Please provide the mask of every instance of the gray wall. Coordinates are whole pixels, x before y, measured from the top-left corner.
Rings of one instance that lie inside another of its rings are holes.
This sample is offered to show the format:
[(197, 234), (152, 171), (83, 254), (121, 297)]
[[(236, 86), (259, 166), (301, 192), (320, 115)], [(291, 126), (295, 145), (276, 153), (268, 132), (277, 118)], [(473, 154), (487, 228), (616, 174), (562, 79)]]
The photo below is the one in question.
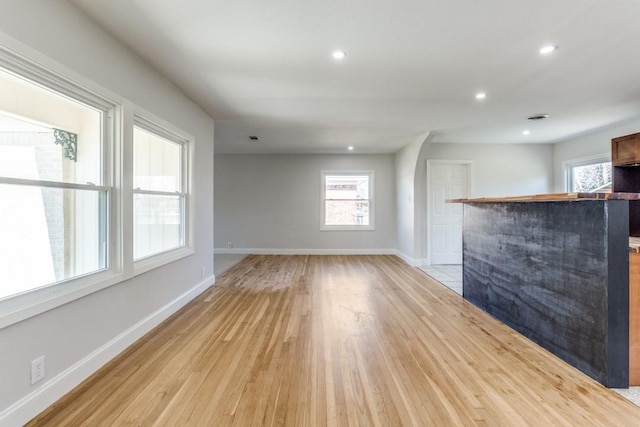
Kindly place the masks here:
[[(228, 242), (232, 242), (235, 250), (239, 252), (258, 249), (262, 252), (295, 252), (299, 250), (316, 253), (329, 252), (387, 252), (396, 248), (395, 233), (396, 216), (394, 162), (394, 155), (240, 155), (216, 154), (215, 159), (215, 251), (226, 251)], [(375, 174), (374, 181), (375, 231), (320, 231), (321, 197), (321, 170), (373, 170)]]
[(446, 144), (436, 143), (429, 146), (426, 153), (426, 159), (469, 160), (473, 161), (472, 192), (471, 197), (499, 197), (548, 193), (552, 190), (553, 182), (553, 145), (549, 144)]
[(593, 133), (583, 135), (557, 143), (554, 147), (554, 192), (565, 192), (565, 174), (563, 162), (578, 160), (582, 158), (604, 155), (611, 157), (611, 139), (621, 136), (640, 132), (640, 119), (609, 127), (605, 128)]
[(425, 182), (426, 178), (425, 157), (433, 135), (428, 133), (419, 136), (412, 142), (397, 152), (395, 156), (397, 199), (397, 239), (398, 243), (397, 248), (398, 254), (409, 264), (418, 266), (422, 264), (423, 248), (426, 244), (426, 216), (425, 212), (427, 195)]
[(420, 193), (416, 191), (417, 168), (422, 147), (427, 144), (428, 134), (420, 137), (397, 152), (395, 156), (396, 189), (397, 203), (397, 223), (396, 227), (397, 239), (397, 250), (404, 260), (410, 264), (416, 265), (420, 263), (415, 259), (417, 238), (416, 221), (416, 208), (420, 206), (416, 196)]
[[(125, 123), (131, 124), (133, 113), (131, 106), (135, 104), (195, 136), (194, 188), (195, 200), (195, 254), (138, 276), (0, 330), (0, 424), (18, 425), (35, 415), (111, 357), (126, 342), (171, 310), (171, 304), (202, 283), (201, 268), (207, 277), (213, 275), (213, 120), (156, 72), (123, 47), (65, 1), (33, 0), (5, 0), (0, 17), (0, 44), (7, 46), (77, 82), (100, 91), (104, 90), (125, 104)], [(30, 384), (30, 361), (41, 355), (46, 356), (46, 379), (35, 385)]]
[(427, 160), (463, 160), (472, 162), (471, 191), (468, 197), (499, 197), (519, 195), (547, 193), (551, 191), (553, 182), (553, 146), (549, 144), (481, 144), (425, 143), (421, 148), (416, 167), (416, 174), (414, 194), (415, 204), (414, 250), (413, 255), (407, 253), (416, 265), (424, 263), (428, 260), (429, 238), (427, 225)]
[[(426, 206), (426, 159), (473, 160), (474, 196), (501, 196), (546, 193), (551, 190), (553, 178), (553, 146), (528, 144), (507, 145), (499, 144), (429, 144), (427, 135), (423, 135), (394, 155), (239, 155), (219, 154), (215, 156), (215, 184), (216, 251), (228, 252), (227, 242), (233, 242), (234, 252), (249, 250), (261, 252), (296, 252), (300, 250), (317, 253), (337, 251), (385, 252), (396, 250), (407, 262), (420, 264), (427, 255)], [(376, 231), (349, 232), (320, 231), (320, 172), (324, 169), (331, 170), (372, 169), (376, 171)]]

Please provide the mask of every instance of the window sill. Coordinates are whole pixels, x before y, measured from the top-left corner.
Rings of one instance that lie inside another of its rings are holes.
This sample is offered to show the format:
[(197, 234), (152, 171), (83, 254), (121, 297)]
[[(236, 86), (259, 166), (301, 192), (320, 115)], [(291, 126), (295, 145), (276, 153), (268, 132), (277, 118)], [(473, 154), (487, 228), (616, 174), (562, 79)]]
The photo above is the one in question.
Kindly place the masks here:
[[(19, 322), (30, 318), (124, 281), (131, 277), (121, 272), (102, 271), (46, 286), (0, 300), (0, 330)], [(134, 265), (134, 277), (151, 270), (186, 257), (194, 253), (193, 248), (181, 248), (137, 261)]]
[(0, 300), (0, 329), (30, 318), (101, 290), (125, 280), (123, 273), (110, 271), (103, 271), (46, 286)]

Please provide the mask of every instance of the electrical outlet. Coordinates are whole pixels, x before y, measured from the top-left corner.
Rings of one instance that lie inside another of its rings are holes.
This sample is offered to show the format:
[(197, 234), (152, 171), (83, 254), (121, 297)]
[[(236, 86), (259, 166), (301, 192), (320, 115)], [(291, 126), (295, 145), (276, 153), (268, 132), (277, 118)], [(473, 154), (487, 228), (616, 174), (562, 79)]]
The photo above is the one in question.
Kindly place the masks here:
[(203, 266), (201, 269), (201, 278), (204, 278), (205, 276), (205, 269)]
[(228, 249), (232, 249), (233, 248), (233, 244), (232, 242), (228, 242), (227, 245)]
[(41, 380), (45, 377), (45, 360), (44, 356), (40, 356), (40, 357), (36, 359), (31, 362), (31, 384), (34, 384)]

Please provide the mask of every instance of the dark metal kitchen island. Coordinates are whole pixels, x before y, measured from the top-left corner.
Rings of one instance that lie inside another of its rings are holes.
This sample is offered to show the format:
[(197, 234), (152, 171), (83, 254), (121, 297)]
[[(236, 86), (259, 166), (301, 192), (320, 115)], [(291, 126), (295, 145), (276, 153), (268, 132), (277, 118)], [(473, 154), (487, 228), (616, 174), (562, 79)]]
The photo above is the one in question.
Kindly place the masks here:
[(505, 323), (607, 387), (628, 387), (629, 380), (629, 201), (640, 198), (636, 193), (571, 193), (495, 199), (462, 199), (450, 201), (464, 203), (463, 248), (463, 297)]

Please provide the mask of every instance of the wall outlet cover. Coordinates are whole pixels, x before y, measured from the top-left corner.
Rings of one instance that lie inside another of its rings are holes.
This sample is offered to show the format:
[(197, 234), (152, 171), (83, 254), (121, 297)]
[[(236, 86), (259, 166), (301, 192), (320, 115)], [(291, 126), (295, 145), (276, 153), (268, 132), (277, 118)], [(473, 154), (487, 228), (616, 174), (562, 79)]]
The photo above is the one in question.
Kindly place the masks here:
[(45, 377), (45, 360), (44, 356), (40, 356), (40, 357), (36, 359), (31, 362), (31, 384), (34, 384), (41, 380)]

